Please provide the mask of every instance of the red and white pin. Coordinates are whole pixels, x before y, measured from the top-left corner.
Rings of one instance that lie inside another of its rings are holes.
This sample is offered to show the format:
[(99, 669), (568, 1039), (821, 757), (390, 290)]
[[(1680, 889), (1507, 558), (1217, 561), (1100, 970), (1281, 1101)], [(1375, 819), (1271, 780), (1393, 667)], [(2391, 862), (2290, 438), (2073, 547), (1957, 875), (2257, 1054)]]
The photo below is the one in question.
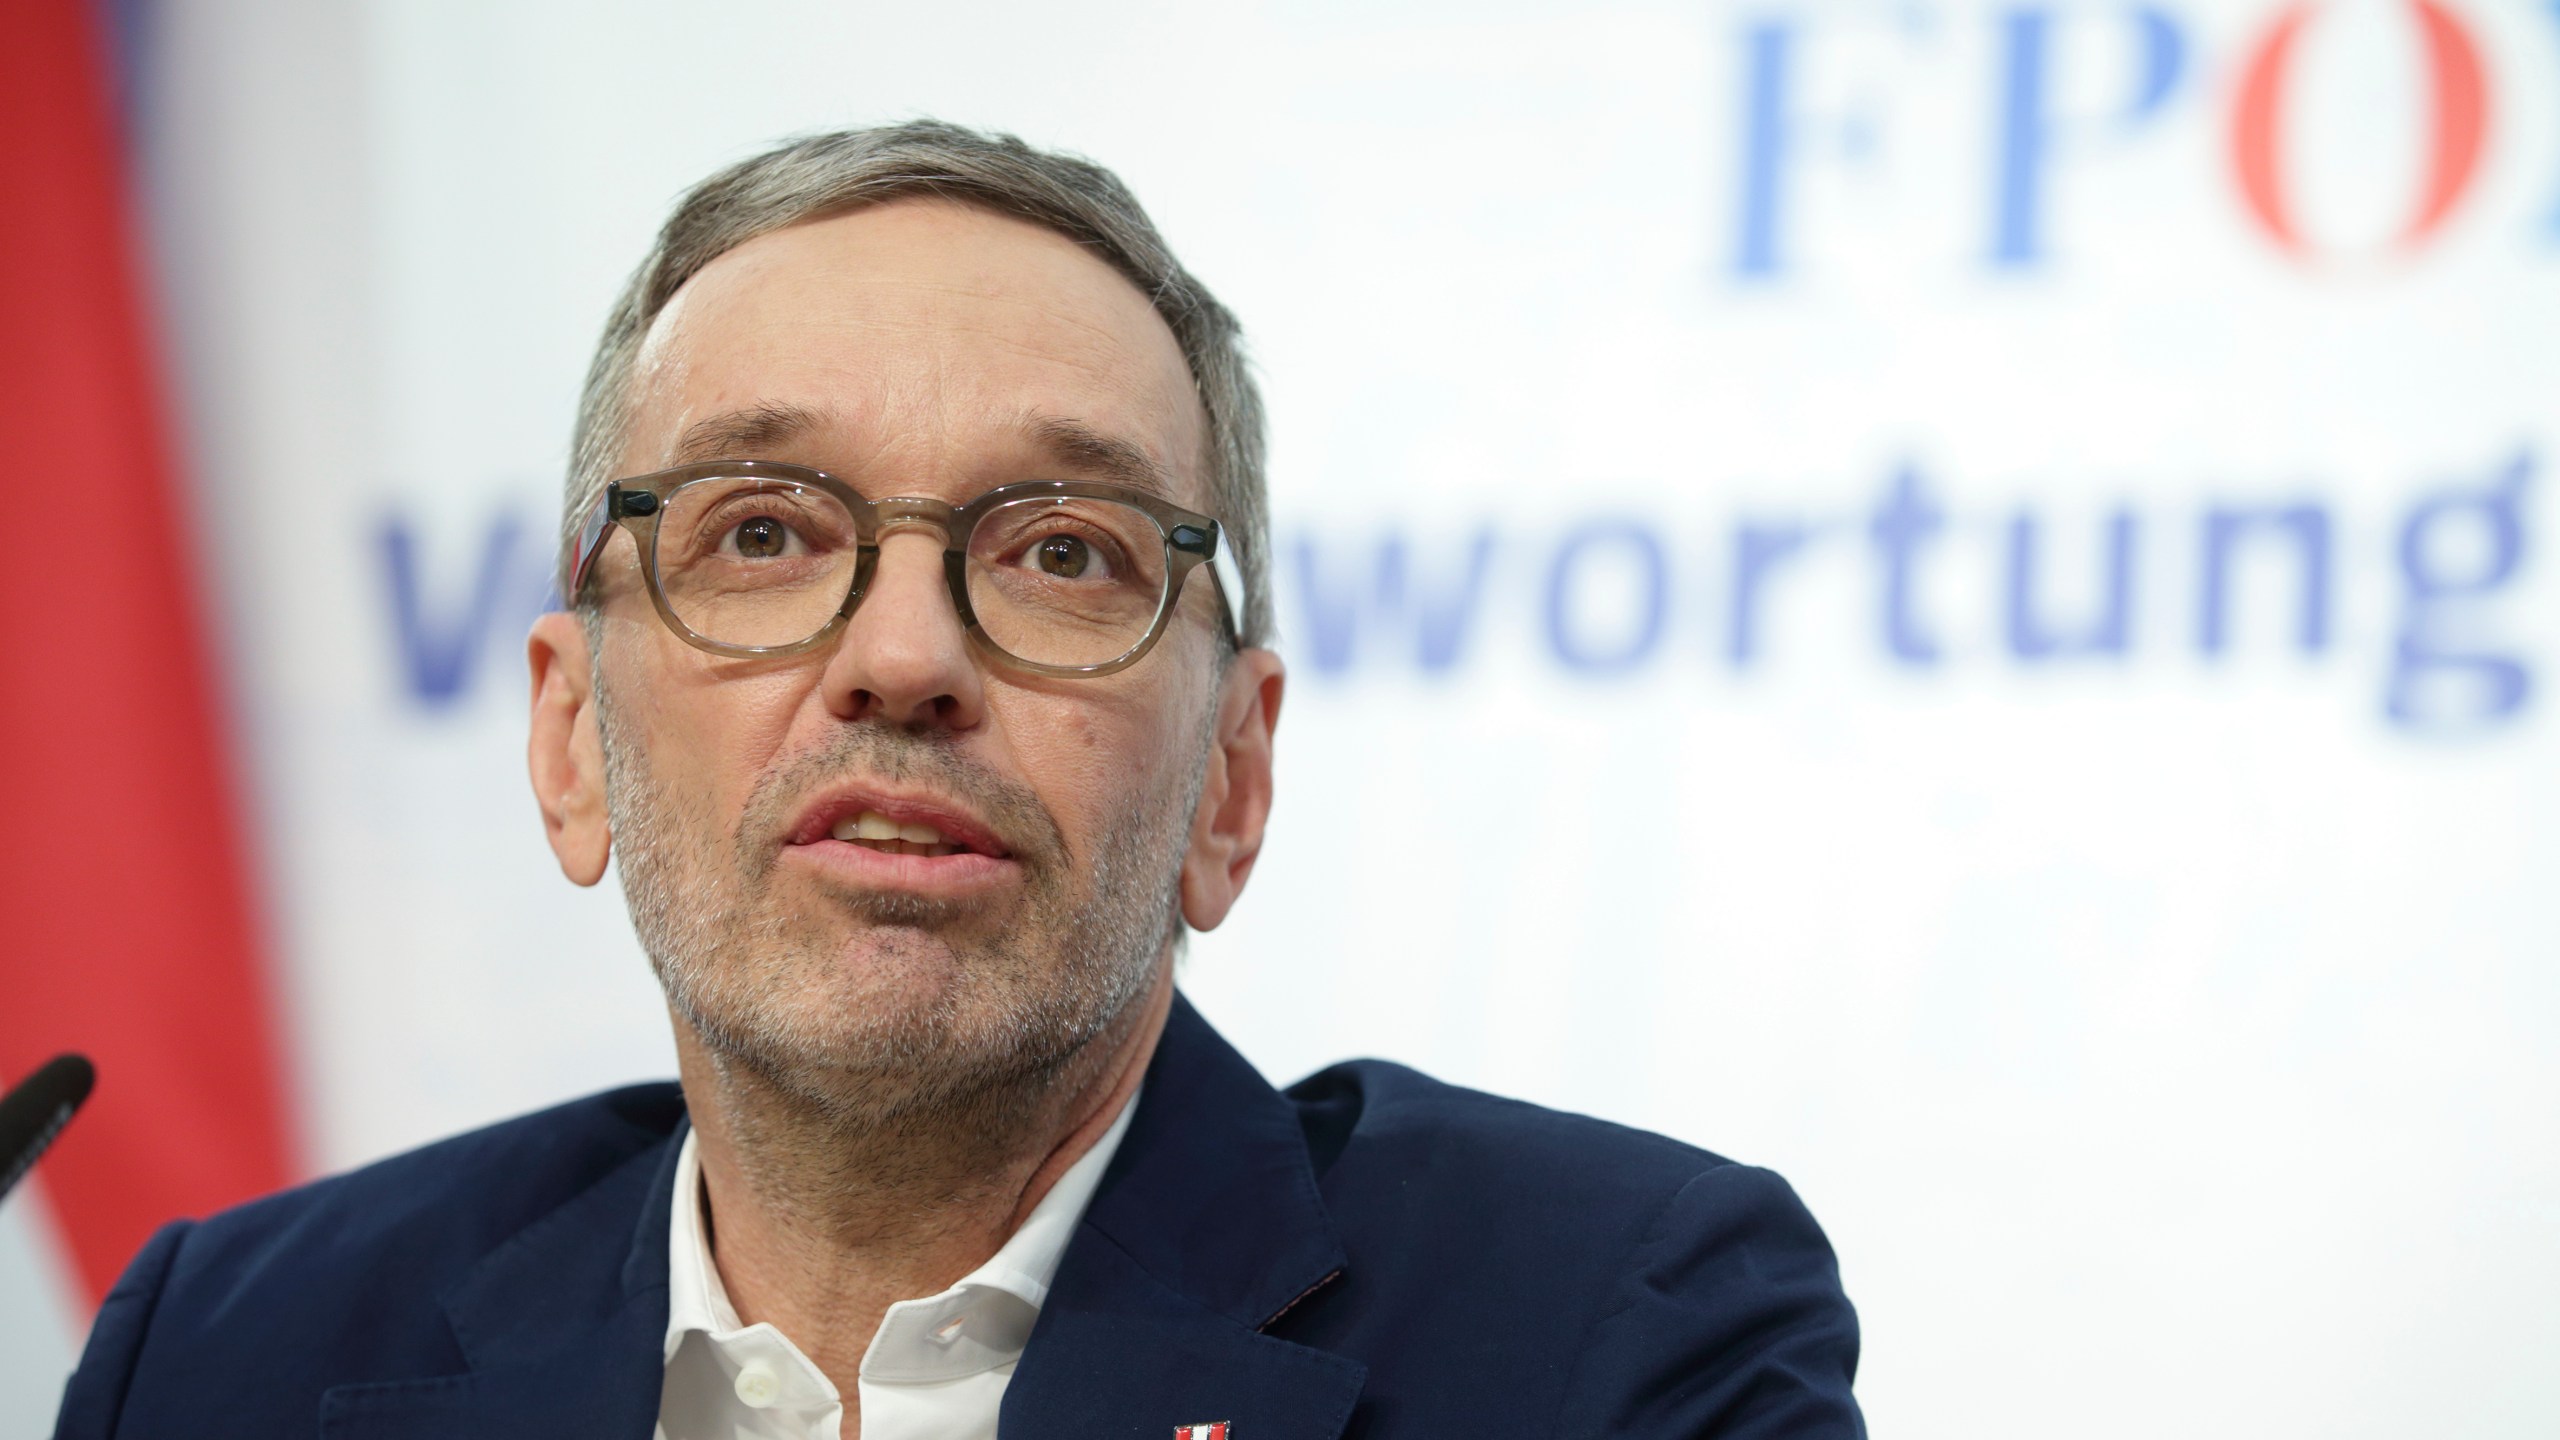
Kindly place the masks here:
[(1222, 1421), (1210, 1423), (1179, 1426), (1175, 1433), (1175, 1440), (1229, 1440), (1229, 1422)]

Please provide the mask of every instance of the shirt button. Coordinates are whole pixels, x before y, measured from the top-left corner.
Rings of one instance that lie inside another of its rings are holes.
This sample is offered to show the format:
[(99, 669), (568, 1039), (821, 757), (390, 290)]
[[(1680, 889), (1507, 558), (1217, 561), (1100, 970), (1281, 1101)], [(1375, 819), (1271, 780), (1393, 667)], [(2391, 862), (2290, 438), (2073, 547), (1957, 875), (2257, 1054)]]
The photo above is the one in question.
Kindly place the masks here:
[(761, 1409), (771, 1406), (777, 1398), (780, 1388), (777, 1378), (764, 1365), (751, 1363), (742, 1368), (735, 1379), (733, 1388), (739, 1400), (752, 1408)]

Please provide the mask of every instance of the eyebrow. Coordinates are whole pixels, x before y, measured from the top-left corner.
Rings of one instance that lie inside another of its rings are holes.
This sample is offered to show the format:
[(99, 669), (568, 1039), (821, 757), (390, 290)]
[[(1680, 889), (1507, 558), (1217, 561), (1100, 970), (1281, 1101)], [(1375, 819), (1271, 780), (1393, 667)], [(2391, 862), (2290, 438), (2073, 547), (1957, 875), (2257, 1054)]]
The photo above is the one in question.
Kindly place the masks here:
[(821, 410), (798, 404), (767, 402), (710, 416), (685, 428), (673, 450), (674, 464), (691, 464), (758, 452), (769, 452), (829, 425), (831, 417)]
[(1024, 436), (1063, 466), (1151, 492), (1169, 501), (1179, 501), (1173, 476), (1139, 445), (1098, 430), (1083, 421), (1065, 417), (1034, 414), (1024, 416), (1020, 427)]
[[(1180, 504), (1175, 478), (1139, 445), (1072, 418), (1028, 411), (1017, 421), (1017, 432), (1061, 468), (1139, 488)], [(672, 463), (682, 465), (769, 453), (834, 425), (836, 417), (826, 410), (796, 403), (765, 402), (709, 416), (686, 427), (673, 449)]]

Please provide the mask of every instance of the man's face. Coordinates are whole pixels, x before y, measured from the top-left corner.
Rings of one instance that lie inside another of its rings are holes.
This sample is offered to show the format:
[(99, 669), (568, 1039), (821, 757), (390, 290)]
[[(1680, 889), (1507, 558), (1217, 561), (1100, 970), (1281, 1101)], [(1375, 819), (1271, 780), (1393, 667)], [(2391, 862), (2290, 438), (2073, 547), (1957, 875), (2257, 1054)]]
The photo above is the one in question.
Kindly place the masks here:
[[(855, 1086), (880, 1103), (947, 1103), (959, 1092), (1004, 1090), (1054, 1067), (1092, 1038), (1158, 977), (1177, 924), (1177, 886), (1218, 706), (1222, 645), (1206, 572), (1187, 586), (1174, 626), (1140, 663), (1109, 677), (1047, 680), (992, 666), (968, 643), (946, 589), (936, 531), (890, 531), (865, 600), (833, 646), (782, 660), (724, 660), (684, 644), (651, 611), (628, 537), (614, 539), (599, 568), (596, 679), (612, 840), (640, 933), (679, 1013), (718, 1051), (836, 1096)], [(693, 277), (652, 327), (640, 360), (622, 474), (710, 458), (782, 459), (832, 472), (869, 497), (928, 496), (959, 504), (1003, 483), (1036, 478), (1129, 479), (1147, 469), (1170, 500), (1204, 511), (1204, 418), (1174, 337), (1130, 282), (1055, 232), (957, 204), (911, 199), (789, 228), (738, 246)], [(853, 836), (865, 817), (938, 832), (939, 845)]]

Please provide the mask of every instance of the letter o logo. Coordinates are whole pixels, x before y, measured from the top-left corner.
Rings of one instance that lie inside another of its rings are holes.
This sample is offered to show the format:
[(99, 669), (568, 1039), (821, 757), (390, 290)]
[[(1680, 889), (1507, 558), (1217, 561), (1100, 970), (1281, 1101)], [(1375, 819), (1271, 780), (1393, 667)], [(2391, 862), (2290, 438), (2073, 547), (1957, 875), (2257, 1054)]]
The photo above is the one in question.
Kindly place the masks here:
[[(2417, 205), (2391, 246), (2405, 254), (2421, 248), (2446, 220), (2474, 179), (2484, 144), (2488, 118), (2487, 82), (2478, 47), (2459, 21), (2437, 0), (2409, 0), (2424, 46), (2432, 98), (2432, 136)], [(2239, 190), (2254, 219), (2283, 250), (2297, 259), (2310, 259), (2314, 249), (2301, 232), (2286, 196), (2281, 169), (2284, 101), (2295, 43), (2319, 6), (2297, 2), (2283, 9), (2244, 67), (2232, 128), (2232, 156)]]

